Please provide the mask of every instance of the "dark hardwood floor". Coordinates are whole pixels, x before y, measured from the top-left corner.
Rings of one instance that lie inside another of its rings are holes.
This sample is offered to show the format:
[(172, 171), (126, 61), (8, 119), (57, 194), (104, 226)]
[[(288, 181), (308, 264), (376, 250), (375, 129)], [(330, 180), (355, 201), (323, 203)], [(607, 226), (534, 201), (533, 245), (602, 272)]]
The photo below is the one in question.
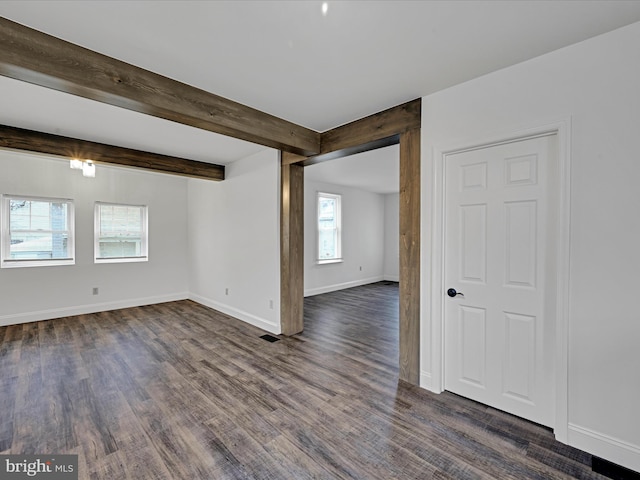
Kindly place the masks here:
[(398, 380), (397, 284), (379, 283), (305, 299), (305, 332), (273, 343), (258, 338), (265, 332), (195, 303), (183, 301), (0, 328), (0, 454), (61, 453), (79, 454), (79, 479), (429, 479), (604, 479), (590, 470), (590, 455), (556, 442), (549, 430), (448, 393), (435, 395)]

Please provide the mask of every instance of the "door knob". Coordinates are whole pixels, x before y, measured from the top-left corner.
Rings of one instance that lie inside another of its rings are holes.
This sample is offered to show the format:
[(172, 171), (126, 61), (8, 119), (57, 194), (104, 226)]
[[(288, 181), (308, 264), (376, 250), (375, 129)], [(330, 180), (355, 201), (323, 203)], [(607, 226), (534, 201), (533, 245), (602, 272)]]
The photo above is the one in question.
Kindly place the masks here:
[(447, 291), (447, 295), (453, 298), (454, 297), (458, 296), (456, 295), (464, 296), (464, 294), (460, 292), (458, 292), (453, 288), (449, 288)]

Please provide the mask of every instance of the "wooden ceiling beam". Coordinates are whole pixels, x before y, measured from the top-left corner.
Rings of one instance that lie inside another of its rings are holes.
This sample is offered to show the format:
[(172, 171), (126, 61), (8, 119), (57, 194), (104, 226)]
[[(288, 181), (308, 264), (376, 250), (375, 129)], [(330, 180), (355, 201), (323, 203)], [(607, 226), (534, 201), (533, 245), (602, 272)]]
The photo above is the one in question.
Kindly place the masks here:
[(409, 102), (399, 105), (333, 129), (322, 134), (320, 155), (326, 154), (391, 137), (421, 127), (421, 97)]
[(49, 154), (68, 158), (87, 159), (99, 163), (146, 169), (164, 173), (219, 181), (224, 180), (225, 172), (225, 166), (186, 159), (104, 144), (67, 137), (7, 126), (0, 125), (0, 148), (14, 149)]
[(233, 101), (93, 51), (0, 17), (0, 74), (5, 76), (120, 107), (296, 154), (308, 156), (320, 153), (320, 134), (314, 131)]
[(308, 166), (330, 160), (389, 146), (399, 143), (401, 134), (420, 128), (421, 124), (421, 99), (419, 98), (330, 130), (321, 134), (321, 143), (320, 154), (316, 155), (295, 157), (287, 157), (290, 164), (299, 163), (304, 166)]
[(303, 160), (293, 161), (290, 163), (301, 163), (304, 167), (313, 165), (327, 161), (349, 156), (389, 146), (398, 144), (400, 140), (400, 135), (392, 135), (392, 136), (379, 139), (369, 142), (344, 148), (315, 156), (307, 157), (303, 157)]

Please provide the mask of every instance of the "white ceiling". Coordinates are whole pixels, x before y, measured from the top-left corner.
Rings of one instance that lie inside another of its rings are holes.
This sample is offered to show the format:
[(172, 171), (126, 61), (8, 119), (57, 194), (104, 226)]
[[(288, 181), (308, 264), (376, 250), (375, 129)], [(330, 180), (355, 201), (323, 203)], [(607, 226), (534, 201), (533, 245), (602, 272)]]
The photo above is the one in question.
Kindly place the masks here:
[(399, 189), (399, 145), (392, 146), (354, 155), (337, 161), (331, 161), (305, 167), (304, 179), (319, 182), (349, 186), (355, 188), (381, 194), (397, 193)]
[[(329, 1), (328, 15), (321, 15), (321, 1), (100, 1), (7, 1), (0, 1), (0, 15), (69, 41), (209, 91), (321, 132), (408, 101), (640, 20), (640, 1), (538, 1)], [(225, 164), (259, 151), (263, 147), (84, 99), (0, 77), (0, 123), (200, 160)]]

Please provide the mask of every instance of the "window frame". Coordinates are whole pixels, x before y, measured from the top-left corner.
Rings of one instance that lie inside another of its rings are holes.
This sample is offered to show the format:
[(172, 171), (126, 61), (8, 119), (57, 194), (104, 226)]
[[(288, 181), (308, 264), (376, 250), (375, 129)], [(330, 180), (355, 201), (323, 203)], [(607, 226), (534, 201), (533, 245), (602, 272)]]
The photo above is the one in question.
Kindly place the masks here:
[[(316, 197), (316, 236), (316, 263), (320, 265), (325, 264), (343, 263), (342, 252), (342, 195), (318, 191)], [(331, 198), (336, 202), (335, 223), (336, 225), (335, 229), (336, 253), (336, 257), (328, 258), (320, 258), (320, 248), (321, 242), (320, 238), (322, 230), (320, 227), (320, 207), (322, 198)]]
[[(126, 263), (147, 262), (149, 258), (149, 250), (148, 205), (139, 205), (110, 202), (100, 202), (96, 201), (94, 208), (94, 264), (101, 264)], [(101, 206), (133, 207), (141, 209), (141, 243), (140, 250), (141, 255), (137, 256), (111, 257), (99, 257), (100, 247)]]
[[(2, 194), (0, 201), (0, 268), (17, 268), (34, 267), (75, 265), (75, 205), (73, 199), (11, 194)], [(67, 257), (63, 258), (11, 259), (11, 212), (10, 205), (12, 200), (36, 202), (59, 203), (67, 204), (66, 227), (64, 230), (55, 230), (34, 229), (23, 230), (26, 232), (66, 232), (67, 236)]]

